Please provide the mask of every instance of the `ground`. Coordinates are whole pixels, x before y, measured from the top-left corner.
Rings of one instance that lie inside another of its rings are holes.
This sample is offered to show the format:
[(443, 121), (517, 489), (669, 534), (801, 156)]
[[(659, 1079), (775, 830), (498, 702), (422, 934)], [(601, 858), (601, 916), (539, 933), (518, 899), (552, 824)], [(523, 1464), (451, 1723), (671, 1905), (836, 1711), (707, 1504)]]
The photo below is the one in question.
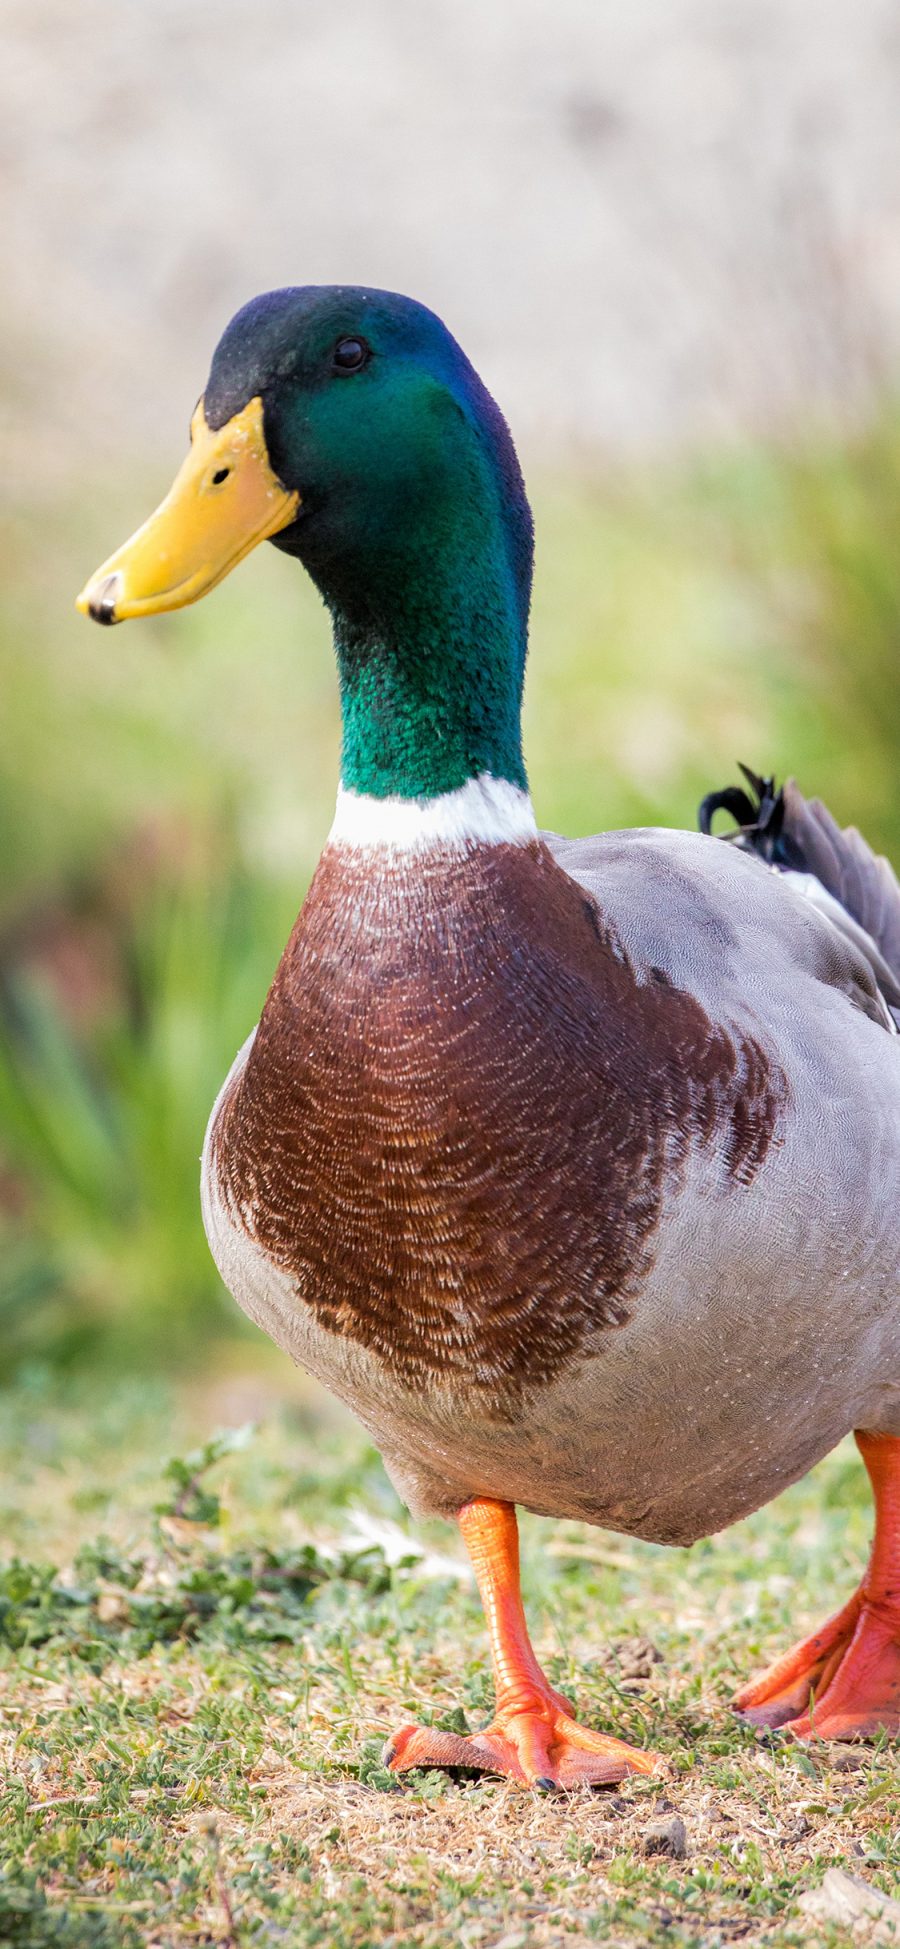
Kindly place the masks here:
[[(687, 1552), (666, 1551), (574, 1525), (523, 1521), (524, 1586), (536, 1641), (555, 1683), (574, 1693), (585, 1720), (666, 1755), (664, 1779), (552, 1798), (496, 1781), (455, 1782), (433, 1772), (398, 1784), (380, 1768), (379, 1750), (390, 1729), (412, 1714), (483, 1721), (491, 1698), (478, 1601), (451, 1529), (411, 1524), (360, 1431), (282, 1368), (248, 1375), (238, 1369), (185, 1388), (105, 1376), (64, 1384), (35, 1367), (6, 1398), (2, 1422), (7, 1567), (0, 1578), (0, 1699), (5, 1749), (0, 1944), (221, 1946), (261, 1943), (531, 1949), (531, 1945), (807, 1943), (811, 1924), (798, 1902), (835, 1864), (889, 1895), (900, 1867), (900, 1784), (891, 1751), (764, 1744), (732, 1719), (726, 1702), (737, 1680), (829, 1612), (858, 1579), (870, 1520), (863, 1473), (850, 1444), (766, 1511)], [(816, 1941), (850, 1942), (839, 1927), (818, 1923)]]

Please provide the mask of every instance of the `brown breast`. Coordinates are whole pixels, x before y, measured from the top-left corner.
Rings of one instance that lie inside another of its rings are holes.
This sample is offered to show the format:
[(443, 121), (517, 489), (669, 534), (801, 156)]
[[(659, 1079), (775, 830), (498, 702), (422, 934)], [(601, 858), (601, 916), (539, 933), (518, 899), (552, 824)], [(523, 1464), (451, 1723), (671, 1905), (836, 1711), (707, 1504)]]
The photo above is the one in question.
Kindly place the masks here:
[(784, 1075), (758, 1042), (715, 1026), (695, 1000), (656, 971), (632, 969), (593, 901), (537, 844), (386, 861), (328, 848), (279, 967), (241, 1083), (223, 1107), (214, 1142), (214, 1166), (250, 1233), (296, 1284), (297, 1304), (311, 1307), (320, 1325), (360, 1343), (407, 1384), (437, 1375), (489, 1392), (501, 1412), (628, 1317), (649, 1268), (665, 1196), (674, 1191), (690, 1147), (706, 1147), (724, 1180), (750, 1183), (774, 1138), (787, 1095)]

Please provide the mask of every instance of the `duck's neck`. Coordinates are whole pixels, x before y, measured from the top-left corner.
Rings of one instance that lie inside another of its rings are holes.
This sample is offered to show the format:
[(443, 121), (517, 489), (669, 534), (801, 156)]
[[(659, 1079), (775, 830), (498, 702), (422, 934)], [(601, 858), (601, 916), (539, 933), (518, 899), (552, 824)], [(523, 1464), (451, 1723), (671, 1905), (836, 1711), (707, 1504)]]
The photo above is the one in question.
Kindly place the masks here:
[(369, 563), (362, 587), (347, 583), (330, 600), (340, 681), (343, 730), (339, 824), (363, 844), (366, 832), (402, 844), (404, 835), (481, 829), (483, 835), (520, 832), (527, 817), (533, 825), (522, 753), (520, 719), (527, 632), (527, 589), (507, 536), (495, 521), (494, 530), (483, 520), (462, 519), (450, 545), (445, 531), (406, 557), (402, 550)]

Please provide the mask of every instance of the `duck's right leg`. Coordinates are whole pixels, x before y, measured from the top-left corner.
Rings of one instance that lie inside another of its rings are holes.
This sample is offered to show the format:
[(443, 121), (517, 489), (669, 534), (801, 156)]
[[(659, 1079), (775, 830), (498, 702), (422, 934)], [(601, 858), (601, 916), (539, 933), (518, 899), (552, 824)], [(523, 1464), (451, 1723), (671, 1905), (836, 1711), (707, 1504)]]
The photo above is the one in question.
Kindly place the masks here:
[(578, 1724), (568, 1700), (554, 1690), (540, 1669), (528, 1635), (519, 1584), (519, 1554), (515, 1511), (510, 1504), (484, 1498), (464, 1504), (457, 1518), (475, 1572), (489, 1633), (496, 1686), (496, 1712), (489, 1727), (468, 1738), (439, 1729), (406, 1725), (392, 1737), (385, 1750), (385, 1763), (398, 1773), (414, 1767), (464, 1767), (505, 1775), (520, 1782), (545, 1788), (618, 1783), (631, 1773), (654, 1774), (659, 1764), (655, 1755)]
[(776, 1661), (762, 1676), (742, 1689), (733, 1700), (734, 1708), (760, 1727), (781, 1727), (801, 1738), (848, 1739), (900, 1734), (900, 1437), (857, 1432), (856, 1440), (871, 1480), (875, 1501), (875, 1534), (869, 1564), (860, 1586), (845, 1606), (818, 1631)]

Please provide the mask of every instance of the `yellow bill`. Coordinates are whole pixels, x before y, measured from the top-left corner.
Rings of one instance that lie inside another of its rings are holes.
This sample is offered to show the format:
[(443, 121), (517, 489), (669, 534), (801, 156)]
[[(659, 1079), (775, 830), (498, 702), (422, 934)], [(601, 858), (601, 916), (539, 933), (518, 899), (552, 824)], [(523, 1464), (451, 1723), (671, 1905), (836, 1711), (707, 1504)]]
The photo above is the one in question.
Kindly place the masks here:
[(94, 573), (77, 599), (78, 610), (107, 625), (188, 605), (210, 590), (259, 543), (292, 523), (299, 508), (300, 495), (283, 487), (270, 466), (264, 433), (262, 400), (258, 396), (216, 432), (208, 428), (202, 399), (192, 419), (190, 450), (165, 500), (135, 534)]

